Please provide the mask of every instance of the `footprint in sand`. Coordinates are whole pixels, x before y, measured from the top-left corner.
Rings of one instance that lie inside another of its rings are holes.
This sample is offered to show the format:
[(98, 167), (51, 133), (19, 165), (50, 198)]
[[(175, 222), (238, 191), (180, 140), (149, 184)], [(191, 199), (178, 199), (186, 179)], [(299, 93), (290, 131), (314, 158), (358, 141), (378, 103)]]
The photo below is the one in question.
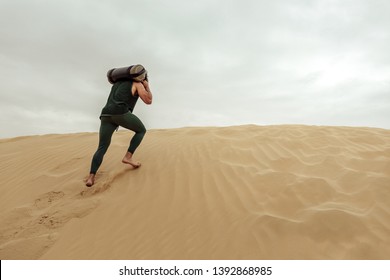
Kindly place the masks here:
[[(74, 196), (66, 196), (63, 191), (51, 191), (42, 195), (34, 200), (28, 205), (14, 209), (0, 216), (0, 223), (2, 226), (0, 230), (0, 259), (37, 259), (56, 242), (59, 229), (72, 219), (88, 215), (97, 205), (96, 200), (81, 201)], [(21, 245), (28, 241), (31, 243), (28, 250), (21, 250)]]
[(65, 196), (65, 193), (61, 191), (52, 191), (47, 193), (46, 193), (41, 197), (36, 199), (34, 203), (34, 206), (39, 209), (43, 209), (48, 207), (52, 205), (52, 203), (59, 200)]

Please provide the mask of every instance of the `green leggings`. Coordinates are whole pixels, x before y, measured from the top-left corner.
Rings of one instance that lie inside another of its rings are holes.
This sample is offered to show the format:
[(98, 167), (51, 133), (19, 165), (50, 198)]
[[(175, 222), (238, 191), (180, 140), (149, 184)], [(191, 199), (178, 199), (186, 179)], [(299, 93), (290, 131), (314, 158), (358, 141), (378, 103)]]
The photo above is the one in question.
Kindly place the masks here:
[(103, 160), (103, 158), (111, 142), (112, 135), (116, 129), (120, 126), (126, 128), (135, 132), (135, 133), (131, 140), (129, 145), (128, 152), (133, 154), (137, 148), (140, 144), (146, 132), (146, 130), (143, 124), (138, 117), (133, 114), (129, 112), (123, 115), (103, 116), (101, 118), (101, 124), (99, 134), (99, 144), (98, 148), (93, 157), (91, 165), (90, 173), (95, 175)]

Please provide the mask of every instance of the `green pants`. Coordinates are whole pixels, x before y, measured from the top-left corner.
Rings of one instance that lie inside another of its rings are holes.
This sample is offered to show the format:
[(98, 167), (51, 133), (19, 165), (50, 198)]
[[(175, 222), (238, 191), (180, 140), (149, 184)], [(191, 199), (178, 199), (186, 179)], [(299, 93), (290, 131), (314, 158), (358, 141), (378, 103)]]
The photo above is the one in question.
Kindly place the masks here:
[(90, 173), (95, 175), (103, 160), (103, 158), (111, 142), (112, 135), (116, 129), (120, 126), (126, 128), (135, 132), (135, 133), (130, 142), (128, 150), (132, 155), (140, 144), (146, 132), (146, 130), (143, 124), (138, 117), (133, 114), (129, 112), (123, 115), (103, 116), (101, 118), (101, 124), (99, 134), (99, 143), (98, 148), (93, 157), (91, 165)]

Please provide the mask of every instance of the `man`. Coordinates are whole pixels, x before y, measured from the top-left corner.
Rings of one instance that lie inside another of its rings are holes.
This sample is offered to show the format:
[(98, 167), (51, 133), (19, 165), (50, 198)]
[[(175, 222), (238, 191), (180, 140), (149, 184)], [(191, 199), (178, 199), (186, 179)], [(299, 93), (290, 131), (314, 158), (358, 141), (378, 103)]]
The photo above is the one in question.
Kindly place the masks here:
[(95, 176), (103, 160), (103, 158), (110, 144), (113, 132), (120, 126), (136, 132), (131, 140), (127, 151), (121, 162), (130, 165), (135, 168), (141, 167), (141, 163), (132, 159), (133, 155), (135, 151), (140, 144), (146, 132), (146, 130), (140, 119), (132, 113), (139, 97), (147, 105), (152, 104), (152, 95), (147, 77), (147, 71), (142, 65), (138, 64), (131, 67), (130, 72), (132, 79), (120, 79), (113, 84), (107, 102), (100, 115), (101, 124), (99, 132), (99, 143), (98, 148), (93, 157), (89, 176), (86, 182), (86, 186), (91, 187), (95, 182)]

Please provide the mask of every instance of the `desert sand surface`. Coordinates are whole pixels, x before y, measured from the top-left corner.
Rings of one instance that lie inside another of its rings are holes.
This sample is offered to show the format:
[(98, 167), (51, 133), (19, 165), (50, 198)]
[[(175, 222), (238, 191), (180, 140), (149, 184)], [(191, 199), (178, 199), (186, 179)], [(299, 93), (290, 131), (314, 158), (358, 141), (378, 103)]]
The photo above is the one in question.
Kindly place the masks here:
[(227, 127), (194, 127), (174, 129), (149, 130), (135, 155), (135, 159), (143, 162), (139, 170), (123, 164), (121, 160), (127, 148), (132, 132), (121, 130), (115, 134), (93, 187), (87, 188), (84, 181), (88, 174), (91, 158), (97, 146), (98, 133), (31, 136), (0, 140), (0, 226), (0, 259), (7, 259), (266, 259), (390, 259), (390, 130), (374, 128), (291, 125), (265, 126), (246, 125)]

